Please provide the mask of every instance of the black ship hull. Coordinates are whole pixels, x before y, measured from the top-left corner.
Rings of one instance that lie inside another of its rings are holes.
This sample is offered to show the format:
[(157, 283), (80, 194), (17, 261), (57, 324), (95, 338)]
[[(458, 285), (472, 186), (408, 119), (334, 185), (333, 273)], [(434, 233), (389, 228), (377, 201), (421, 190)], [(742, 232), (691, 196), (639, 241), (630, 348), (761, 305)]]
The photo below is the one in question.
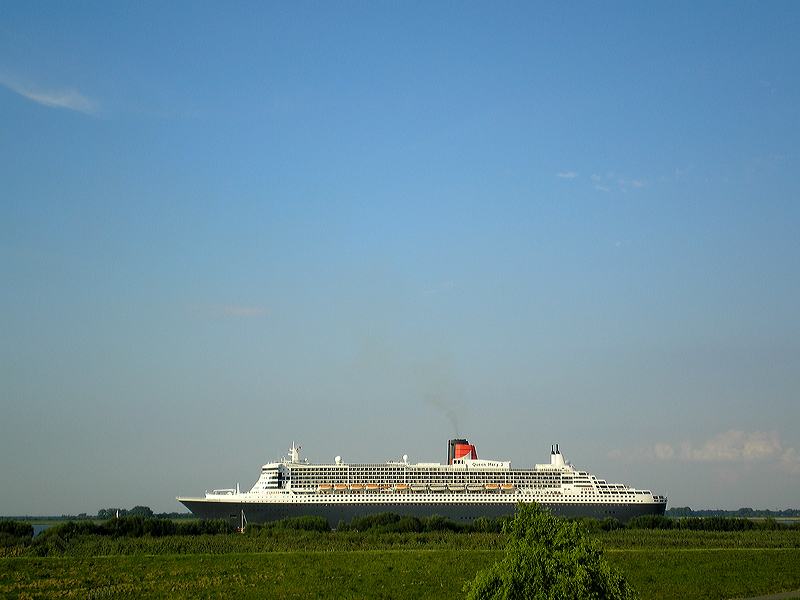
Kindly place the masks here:
[[(324, 517), (332, 528), (336, 528), (340, 521), (348, 523), (355, 518), (383, 513), (393, 513), (418, 517), (427, 517), (438, 515), (458, 523), (471, 522), (481, 517), (492, 518), (516, 514), (517, 499), (506, 502), (455, 502), (451, 501), (375, 502), (249, 502), (238, 500), (179, 499), (196, 517), (204, 519), (224, 519), (237, 528), (243, 523), (263, 523), (304, 516)], [(541, 502), (541, 506), (549, 510), (553, 515), (563, 517), (581, 517), (598, 519), (613, 518), (624, 523), (636, 517), (647, 515), (665, 515), (666, 503), (573, 503), (561, 502), (553, 503)]]

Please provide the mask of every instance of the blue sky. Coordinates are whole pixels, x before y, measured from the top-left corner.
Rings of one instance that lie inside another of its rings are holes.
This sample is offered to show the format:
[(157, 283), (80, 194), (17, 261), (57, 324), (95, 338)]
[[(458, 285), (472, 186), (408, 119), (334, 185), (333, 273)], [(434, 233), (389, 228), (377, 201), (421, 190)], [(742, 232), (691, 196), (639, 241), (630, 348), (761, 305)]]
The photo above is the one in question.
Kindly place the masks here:
[(548, 460), (550, 445), (557, 442), (568, 459), (597, 476), (670, 495), (670, 507), (800, 509), (800, 205), (796, 186), (800, 178), (800, 5), (793, 3), (564, 4), (498, 3), (241, 3), (9, 3), (0, 5), (0, 453), (0, 514), (69, 514), (145, 504), (157, 511), (183, 510), (174, 497), (254, 482), (262, 463), (283, 455), (294, 439), (312, 461), (443, 460), (449, 437), (468, 437), (482, 456), (524, 467)]

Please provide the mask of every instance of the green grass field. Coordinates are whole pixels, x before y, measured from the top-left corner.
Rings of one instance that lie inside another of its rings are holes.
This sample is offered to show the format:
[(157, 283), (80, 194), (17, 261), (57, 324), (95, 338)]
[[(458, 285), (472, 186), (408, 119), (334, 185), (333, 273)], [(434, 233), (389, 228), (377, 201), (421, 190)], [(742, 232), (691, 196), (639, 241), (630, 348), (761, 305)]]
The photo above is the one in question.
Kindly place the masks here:
[[(498, 551), (470, 551), (436, 550), (430, 551), (373, 551), (265, 553), (210, 555), (120, 556), (92, 558), (8, 558), (0, 561), (0, 596), (7, 598), (87, 598), (93, 592), (107, 591), (114, 597), (189, 599), (234, 597), (243, 599), (338, 598), (450, 599), (463, 596), (461, 590), (464, 582), (502, 556)], [(622, 570), (643, 599), (705, 598), (710, 599), (744, 598), (800, 588), (800, 549), (745, 549), (741, 550), (629, 550), (607, 552), (608, 559)]]
[(41, 559), (10, 559), (0, 562), (0, 595), (9, 598), (87, 597), (90, 589), (114, 585), (119, 596), (183, 599), (236, 597), (241, 599), (284, 598), (449, 598), (460, 596), (464, 581), (474, 576), (476, 570), (492, 563), (498, 555), (490, 552), (469, 552), (468, 569), (448, 551), (354, 551), (350, 552), (312, 552), (179, 556), (129, 557), (106, 557), (95, 559), (49, 558)]
[[(419, 535), (303, 534), (251, 539), (245, 536), (204, 536), (199, 539), (121, 539), (116, 541), (85, 539), (69, 544), (62, 556), (21, 556), (0, 558), (0, 598), (89, 598), (93, 597), (194, 599), (199, 598), (343, 598), (450, 599), (463, 597), (462, 586), (478, 572), (502, 557), (502, 536)], [(800, 589), (800, 531), (722, 533), (659, 531), (616, 531), (597, 535), (609, 561), (620, 568), (643, 599), (720, 599), (741, 598)]]
[(622, 569), (628, 580), (644, 599), (718, 599), (747, 598), (800, 589), (800, 549), (777, 548), (767, 549), (749, 549), (646, 550), (611, 551), (606, 553), (608, 560)]

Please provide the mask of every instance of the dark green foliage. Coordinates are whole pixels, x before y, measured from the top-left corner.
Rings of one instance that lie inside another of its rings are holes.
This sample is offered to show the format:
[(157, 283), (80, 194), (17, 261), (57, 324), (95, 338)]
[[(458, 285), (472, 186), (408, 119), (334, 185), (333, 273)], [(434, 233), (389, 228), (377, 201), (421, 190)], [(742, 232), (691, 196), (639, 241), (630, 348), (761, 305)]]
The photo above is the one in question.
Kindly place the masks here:
[(29, 539), (33, 537), (34, 530), (32, 524), (9, 519), (0, 520), (0, 534), (9, 536), (14, 538)]
[(399, 514), (391, 513), (380, 513), (382, 514), (370, 515), (353, 519), (349, 524), (341, 522), (336, 531), (347, 532), (395, 533), (402, 532), (422, 532), (425, 527), (420, 518), (409, 515), (400, 516)]
[(671, 529), (678, 526), (678, 522), (661, 515), (644, 515), (630, 520), (626, 526), (630, 529)]
[(221, 519), (219, 520), (206, 520), (192, 521), (185, 523), (179, 523), (176, 527), (176, 535), (225, 535), (234, 533), (235, 529), (227, 520)]
[(756, 520), (738, 517), (724, 517), (720, 516), (700, 517), (686, 517), (678, 519), (657, 515), (646, 515), (630, 520), (626, 527), (630, 529), (652, 529), (720, 532), (737, 532), (759, 530), (787, 530), (793, 528), (800, 528), (797, 523), (790, 525), (779, 522), (772, 518), (766, 518), (762, 520)]
[(317, 531), (315, 532), (325, 533), (330, 531), (330, 527), (326, 519), (321, 517), (303, 516), (305, 517), (289, 518), (280, 521), (263, 524), (249, 523), (245, 526), (245, 534), (251, 536), (258, 536), (276, 530)]
[(67, 521), (67, 522), (47, 528), (38, 535), (34, 540), (33, 545), (37, 545), (49, 543), (52, 539), (59, 539), (64, 541), (68, 541), (82, 536), (96, 534), (100, 532), (99, 526), (91, 521)]
[(122, 517), (127, 516), (127, 510), (118, 508), (109, 508), (107, 509), (101, 509), (98, 511), (97, 518), (99, 520), (105, 520), (116, 517)]
[(171, 538), (229, 535), (234, 532), (234, 528), (226, 520), (204, 521), (193, 521), (177, 524), (169, 519), (147, 518), (140, 516), (127, 516), (118, 518), (114, 517), (101, 524), (96, 524), (92, 521), (71, 521), (50, 527), (34, 538), (30, 548), (30, 553), (36, 556), (62, 555), (68, 551), (73, 552), (78, 547), (98, 547), (103, 548), (98, 554), (106, 554), (111, 544), (108, 540), (162, 539)]
[(603, 521), (597, 519), (582, 517), (572, 517), (568, 519), (571, 522), (578, 523), (581, 529), (588, 534), (596, 534), (603, 531), (602, 527)]
[[(161, 519), (168, 519), (172, 520), (179, 519), (194, 519), (195, 517), (190, 513), (179, 513), (175, 512), (167, 513), (161, 513), (155, 514), (148, 506), (136, 506), (128, 511), (128, 509), (114, 508), (100, 509), (97, 514), (96, 519), (104, 521), (116, 517), (136, 516), (149, 517), (153, 517)], [(77, 520), (73, 518), (69, 520)]]
[(469, 529), (470, 532), (481, 533), (494, 533), (496, 534), (503, 533), (506, 523), (510, 523), (513, 519), (513, 516), (509, 515), (503, 517), (490, 519), (485, 517), (480, 517), (470, 524)]
[(21, 522), (13, 520), (0, 520), (0, 556), (4, 556), (8, 554), (13, 554), (21, 551), (30, 544), (33, 536), (33, 526), (28, 523)]
[[(323, 551), (377, 549), (437, 549), (455, 544), (462, 549), (493, 550), (502, 548), (505, 542), (504, 524), (508, 527), (515, 518), (508, 516), (495, 519), (480, 518), (471, 523), (455, 523), (439, 516), (424, 518), (386, 513), (339, 523), (337, 532), (331, 532), (325, 519), (310, 517), (295, 518), (263, 525), (248, 524), (243, 535), (229, 535), (237, 531), (228, 521), (179, 520), (133, 515), (109, 519), (99, 524), (87, 519), (68, 521), (53, 519), (56, 523), (32, 539), (33, 526), (17, 520), (0, 520), (0, 556), (98, 556), (122, 554), (207, 553), (313, 550)], [(733, 519), (720, 517), (671, 519), (653, 516), (635, 519), (624, 527), (615, 519), (573, 519), (568, 522), (600, 542), (608, 549), (628, 549), (648, 547), (671, 548), (692, 547), (693, 540), (702, 539), (703, 547), (791, 547), (800, 547), (796, 532), (800, 531), (800, 522), (790, 526), (772, 519), (759, 520)]]
[(100, 509), (97, 515), (97, 520), (105, 520), (113, 518), (120, 518), (130, 516), (153, 517), (155, 516), (153, 512), (149, 507), (143, 506), (137, 506), (129, 510), (127, 509), (116, 508)]
[(330, 527), (326, 519), (322, 517), (304, 516), (305, 517), (300, 517), (288, 519), (279, 522), (279, 526), (285, 529), (289, 529), (307, 531), (328, 532), (330, 531)]
[(623, 528), (624, 526), (620, 521), (614, 518), (610, 517), (606, 517), (601, 521), (600, 528), (603, 531), (612, 531)]
[(625, 528), (626, 526), (616, 519), (611, 517), (607, 517), (602, 520), (583, 517), (575, 517), (567, 519), (570, 522), (578, 523), (584, 532), (589, 533), (609, 532)]
[(382, 514), (370, 515), (355, 518), (350, 522), (336, 531), (366, 532), (364, 531), (381, 532), (387, 533), (396, 531), (395, 524), (401, 519), (400, 515), (392, 513), (380, 513)]
[(758, 528), (757, 524), (753, 521), (743, 518), (731, 518), (716, 516), (702, 518), (692, 517), (678, 520), (678, 528), (688, 530), (717, 531), (744, 531)]
[(606, 561), (599, 544), (594, 540), (586, 536), (580, 522), (555, 518), (535, 504), (519, 504), (517, 516), (507, 529), (505, 557), (490, 568), (478, 573), (475, 580), (464, 585), (468, 600), (530, 600), (539, 599), (543, 600), (622, 599), (629, 600), (637, 597), (620, 572)]
[(91, 521), (71, 521), (50, 527), (37, 536), (36, 540), (59, 537), (67, 541), (78, 536), (87, 535), (93, 535), (106, 536), (114, 538), (125, 537), (134, 538), (146, 536), (155, 537), (161, 537), (177, 535), (230, 534), (234, 529), (226, 520), (204, 521), (194, 521), (177, 524), (170, 519), (147, 518), (140, 516), (127, 516), (118, 518), (114, 517), (101, 524), (96, 524)]
[(691, 517), (693, 512), (691, 508), (687, 507), (673, 507), (666, 511), (666, 517), (676, 518)]
[(111, 518), (101, 525), (99, 533), (113, 537), (141, 537), (144, 533), (144, 518), (140, 516), (125, 516), (118, 518)]
[(755, 510), (751, 508), (741, 508), (735, 511), (721, 510), (700, 510), (694, 511), (688, 507), (677, 507), (666, 510), (666, 516), (672, 518), (695, 517), (725, 517), (732, 518), (765, 519), (769, 518), (776, 519), (783, 518), (796, 519), (800, 518), (800, 509), (776, 510)]
[(427, 532), (438, 531), (458, 531), (462, 529), (458, 524), (439, 515), (434, 515), (428, 518), (421, 518), (420, 520), (424, 526), (423, 530)]
[(409, 515), (404, 515), (397, 520), (394, 524), (394, 531), (400, 533), (420, 533), (424, 531), (424, 526), (419, 518)]
[(149, 507), (143, 506), (136, 506), (129, 511), (128, 510), (128, 515), (130, 516), (153, 517), (154, 515), (153, 511)]
[(457, 523), (436, 514), (430, 517), (418, 517), (411, 515), (400, 515), (393, 513), (383, 513), (355, 518), (350, 523), (340, 522), (336, 531), (343, 532), (404, 533), (441, 532), (472, 533), (502, 533), (504, 523), (512, 521), (513, 517), (509, 516), (492, 519), (482, 517), (470, 523)]

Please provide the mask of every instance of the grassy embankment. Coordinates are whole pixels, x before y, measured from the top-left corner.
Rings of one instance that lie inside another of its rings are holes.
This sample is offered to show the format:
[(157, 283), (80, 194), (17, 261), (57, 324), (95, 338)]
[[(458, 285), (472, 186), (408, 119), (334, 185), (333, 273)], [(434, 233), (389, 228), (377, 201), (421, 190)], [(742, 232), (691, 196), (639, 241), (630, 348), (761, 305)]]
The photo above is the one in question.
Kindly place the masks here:
[[(461, 534), (446, 532), (401, 534), (290, 532), (274, 532), (260, 536), (218, 535), (121, 538), (86, 536), (68, 541), (57, 556), (36, 557), (26, 556), (0, 558), (0, 598), (86, 597), (101, 589), (114, 592), (110, 597), (172, 598), (421, 598), (460, 598), (463, 583), (502, 556), (503, 536), (496, 534)], [(609, 561), (621, 568), (643, 599), (680, 598), (743, 598), (800, 588), (800, 530), (734, 532), (619, 530), (594, 534), (605, 549)]]

